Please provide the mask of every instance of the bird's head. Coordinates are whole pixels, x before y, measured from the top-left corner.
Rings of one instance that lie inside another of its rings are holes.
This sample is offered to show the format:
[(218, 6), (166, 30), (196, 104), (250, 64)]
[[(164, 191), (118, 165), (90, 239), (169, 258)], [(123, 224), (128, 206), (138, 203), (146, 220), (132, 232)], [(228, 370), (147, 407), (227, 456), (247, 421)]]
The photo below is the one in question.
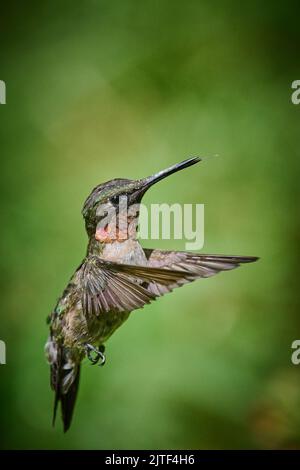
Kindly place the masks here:
[(110, 243), (116, 240), (126, 240), (124, 239), (135, 237), (139, 211), (139, 205), (145, 192), (154, 184), (171, 174), (193, 165), (202, 159), (198, 157), (193, 157), (179, 163), (148, 177), (137, 180), (133, 180), (117, 178), (104, 183), (100, 184), (94, 188), (86, 200), (83, 207), (82, 212), (85, 220), (86, 228), (89, 237), (95, 237), (100, 243)]

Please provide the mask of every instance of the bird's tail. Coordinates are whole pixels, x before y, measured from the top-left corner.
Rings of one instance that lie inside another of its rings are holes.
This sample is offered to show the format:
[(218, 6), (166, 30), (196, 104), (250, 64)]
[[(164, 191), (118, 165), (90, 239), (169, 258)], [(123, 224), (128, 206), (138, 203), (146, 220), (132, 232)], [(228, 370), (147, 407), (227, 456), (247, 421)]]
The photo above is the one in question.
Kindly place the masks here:
[(68, 430), (71, 424), (78, 391), (80, 374), (80, 363), (72, 360), (70, 356), (70, 352), (57, 343), (54, 339), (50, 337), (47, 343), (46, 348), (47, 357), (50, 364), (50, 384), (55, 393), (53, 416), (53, 426), (55, 423), (58, 405), (61, 404), (61, 413), (64, 432)]
[(67, 391), (63, 392), (61, 387), (62, 383), (55, 391), (55, 398), (53, 414), (53, 426), (55, 423), (55, 421), (58, 404), (60, 400), (61, 406), (61, 411), (64, 433), (68, 430), (71, 424), (72, 419), (75, 405), (78, 391), (80, 374), (80, 365), (77, 365), (72, 371), (73, 381)]

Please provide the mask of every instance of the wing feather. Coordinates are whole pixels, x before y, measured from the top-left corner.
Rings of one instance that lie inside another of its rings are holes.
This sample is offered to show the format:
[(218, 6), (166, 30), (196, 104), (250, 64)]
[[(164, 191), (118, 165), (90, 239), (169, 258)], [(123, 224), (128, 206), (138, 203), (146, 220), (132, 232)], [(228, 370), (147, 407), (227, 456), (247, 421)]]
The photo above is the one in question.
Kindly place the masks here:
[(82, 286), (82, 305), (84, 313), (88, 316), (98, 315), (114, 310), (121, 311), (129, 311), (140, 308), (154, 300), (158, 295), (143, 286), (142, 282), (155, 282), (168, 285), (182, 277), (182, 273), (177, 273), (172, 270), (166, 270), (159, 268), (143, 267), (119, 264), (105, 261), (96, 256), (90, 256), (86, 260), (82, 267), (81, 274)]
[[(172, 290), (174, 287), (178, 287), (186, 283), (199, 278), (207, 278), (215, 275), (222, 271), (234, 269), (242, 264), (256, 261), (259, 258), (250, 256), (235, 256), (204, 254), (200, 254), (187, 252), (173, 251), (167, 251), (152, 249), (144, 249), (144, 250), (149, 266), (153, 267), (169, 269), (190, 273), (191, 277), (189, 278), (186, 276), (175, 284), (170, 284), (167, 286), (163, 286), (163, 291), (161, 295)], [(157, 292), (161, 292), (162, 291), (161, 287), (155, 283), (150, 283), (148, 287), (150, 291)]]
[(87, 257), (81, 268), (82, 302), (83, 311), (87, 317), (97, 316), (110, 311), (128, 312), (140, 308), (177, 287), (181, 286), (198, 278), (204, 278), (212, 276), (219, 272), (234, 269), (243, 263), (254, 262), (257, 258), (249, 257), (214, 255), (206, 255), (182, 252), (154, 250), (144, 249), (148, 262), (146, 266), (129, 265), (106, 261), (95, 255)]

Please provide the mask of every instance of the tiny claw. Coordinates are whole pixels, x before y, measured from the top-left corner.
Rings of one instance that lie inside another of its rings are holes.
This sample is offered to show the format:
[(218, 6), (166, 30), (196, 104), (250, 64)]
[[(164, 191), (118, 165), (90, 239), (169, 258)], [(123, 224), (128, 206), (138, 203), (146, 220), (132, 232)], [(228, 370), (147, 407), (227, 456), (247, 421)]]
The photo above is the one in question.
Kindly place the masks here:
[(105, 348), (102, 344), (98, 349), (93, 346), (89, 344), (85, 344), (85, 346), (86, 354), (91, 363), (91, 365), (96, 365), (99, 361), (101, 358), (101, 363), (100, 361), (99, 366), (103, 366), (105, 364), (106, 358), (104, 354), (103, 355)]
[(104, 365), (106, 361), (106, 357), (102, 352), (101, 354), (100, 358), (101, 356), (101, 362), (97, 365), (101, 366), (105, 366)]

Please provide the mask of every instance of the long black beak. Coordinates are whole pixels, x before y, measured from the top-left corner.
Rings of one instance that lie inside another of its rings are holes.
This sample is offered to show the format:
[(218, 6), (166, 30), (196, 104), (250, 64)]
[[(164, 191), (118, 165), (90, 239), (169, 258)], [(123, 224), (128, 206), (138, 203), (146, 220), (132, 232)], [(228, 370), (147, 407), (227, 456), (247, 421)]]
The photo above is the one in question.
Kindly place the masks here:
[(159, 181), (176, 172), (193, 165), (201, 161), (201, 158), (197, 157), (192, 157), (170, 167), (155, 174), (137, 181), (138, 185), (138, 189), (135, 193), (135, 198), (140, 199), (149, 188), (153, 185)]

